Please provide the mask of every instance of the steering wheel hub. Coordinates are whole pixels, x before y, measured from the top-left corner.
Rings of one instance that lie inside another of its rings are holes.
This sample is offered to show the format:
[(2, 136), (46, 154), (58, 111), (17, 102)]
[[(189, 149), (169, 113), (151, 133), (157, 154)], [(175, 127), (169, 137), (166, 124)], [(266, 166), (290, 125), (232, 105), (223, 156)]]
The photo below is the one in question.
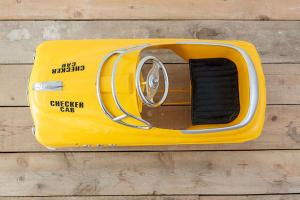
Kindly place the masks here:
[(150, 77), (149, 75), (149, 82), (146, 83), (148, 83), (150, 88), (153, 89), (157, 89), (159, 86), (159, 78), (154, 76), (155, 75), (151, 75)]

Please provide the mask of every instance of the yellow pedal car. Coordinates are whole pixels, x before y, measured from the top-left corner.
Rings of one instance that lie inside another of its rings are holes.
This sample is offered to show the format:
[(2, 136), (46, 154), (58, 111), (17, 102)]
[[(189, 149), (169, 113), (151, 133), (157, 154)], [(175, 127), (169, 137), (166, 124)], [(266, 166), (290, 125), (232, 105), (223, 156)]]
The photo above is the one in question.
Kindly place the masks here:
[[(125, 146), (148, 145), (205, 144), (216, 143), (231, 143), (242, 142), (253, 139), (259, 136), (263, 127), (266, 103), (265, 81), (259, 56), (254, 46), (248, 42), (240, 41), (202, 40), (188, 39), (107, 39), (103, 40), (75, 40), (47, 41), (38, 46), (28, 88), (28, 99), (34, 122), (33, 132), (37, 140), (45, 146), (54, 148), (62, 147), (110, 145)], [(144, 105), (154, 109), (162, 105), (168, 96), (169, 80), (167, 69), (157, 54), (161, 49), (168, 49), (189, 63), (189, 68), (191, 91), (191, 126), (181, 130), (170, 129), (155, 127), (148, 121), (140, 117)], [(145, 67), (150, 63), (151, 68), (144, 77)], [(145, 56), (141, 56), (146, 50), (155, 53)], [(162, 93), (158, 98), (156, 93)]]

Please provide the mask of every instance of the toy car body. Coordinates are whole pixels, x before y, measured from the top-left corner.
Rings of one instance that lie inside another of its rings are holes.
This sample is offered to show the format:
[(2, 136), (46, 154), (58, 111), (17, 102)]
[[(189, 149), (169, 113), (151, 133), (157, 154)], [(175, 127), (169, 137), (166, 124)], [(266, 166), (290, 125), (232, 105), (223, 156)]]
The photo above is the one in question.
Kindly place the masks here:
[[(103, 40), (75, 40), (47, 41), (38, 46), (28, 88), (28, 98), (34, 122), (34, 133), (37, 140), (42, 144), (48, 147), (60, 147), (110, 145), (126, 146), (145, 145), (201, 144), (220, 143), (230, 143), (243, 142), (258, 137), (263, 127), (266, 103), (265, 81), (258, 53), (252, 44), (242, 41), (234, 41), (183, 39), (107, 39)], [(150, 49), (170, 49), (189, 63), (190, 67), (192, 95), (192, 125), (183, 130), (166, 129), (152, 126), (150, 122), (142, 119), (141, 113), (143, 105), (154, 107), (160, 106), (167, 96), (169, 83), (167, 72), (162, 62), (152, 55), (141, 59), (141, 52)], [(140, 77), (144, 64), (149, 61), (153, 61), (153, 67), (149, 72), (146, 80)], [(159, 102), (155, 102), (153, 98), (156, 94), (159, 83), (164, 83), (164, 91), (163, 96)]]

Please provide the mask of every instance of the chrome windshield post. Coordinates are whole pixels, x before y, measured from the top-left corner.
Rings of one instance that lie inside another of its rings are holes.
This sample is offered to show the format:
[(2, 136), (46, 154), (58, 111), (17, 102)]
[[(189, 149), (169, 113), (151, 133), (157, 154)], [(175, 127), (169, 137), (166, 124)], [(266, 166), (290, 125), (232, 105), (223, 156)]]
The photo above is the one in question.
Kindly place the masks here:
[[(148, 122), (147, 121), (128, 112), (123, 108), (118, 99), (115, 82), (116, 73), (118, 65), (122, 57), (126, 54), (133, 51), (142, 49), (149, 45), (146, 44), (145, 45), (137, 46), (131, 48), (125, 49), (121, 49), (113, 51), (107, 54), (100, 63), (99, 66), (96, 78), (96, 90), (98, 101), (104, 113), (112, 120), (123, 125), (124, 125), (135, 128), (146, 129), (151, 129), (152, 125)], [(119, 109), (123, 114), (117, 117), (110, 113), (104, 104), (101, 94), (101, 87), (100, 82), (101, 76), (101, 72), (104, 65), (113, 55), (118, 55), (118, 56), (114, 63), (112, 71), (111, 85), (112, 89), (112, 95), (114, 100), (116, 104)], [(129, 124), (123, 121), (122, 120), (126, 118), (130, 117), (144, 124), (144, 125), (141, 126), (137, 125)]]

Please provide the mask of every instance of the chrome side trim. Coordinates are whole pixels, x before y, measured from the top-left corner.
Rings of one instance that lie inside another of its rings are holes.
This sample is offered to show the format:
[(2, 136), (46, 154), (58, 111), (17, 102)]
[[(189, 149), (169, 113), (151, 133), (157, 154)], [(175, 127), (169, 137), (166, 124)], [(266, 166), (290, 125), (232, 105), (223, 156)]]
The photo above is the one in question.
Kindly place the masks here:
[(36, 91), (55, 91), (62, 90), (63, 86), (63, 82), (61, 81), (50, 81), (46, 82), (37, 82), (33, 84), (32, 89)]
[(189, 42), (179, 42), (175, 44), (199, 45), (220, 46), (231, 48), (237, 51), (242, 55), (244, 59), (247, 64), (249, 80), (250, 92), (249, 97), (250, 95), (250, 101), (248, 111), (244, 119), (238, 124), (231, 126), (220, 128), (215, 128), (196, 130), (182, 130), (181, 129), (182, 133), (191, 134), (201, 134), (206, 133), (217, 132), (233, 130), (241, 128), (247, 125), (252, 119), (255, 113), (257, 107), (259, 94), (258, 93), (259, 89), (258, 88), (258, 80), (255, 68), (253, 63), (251, 59), (246, 52), (242, 48), (229, 44), (220, 43), (208, 42), (196, 42), (193, 41)]
[[(146, 129), (150, 129), (153, 127), (150, 123), (143, 119), (139, 117), (133, 115), (126, 111), (121, 105), (118, 99), (116, 89), (115, 82), (115, 78), (118, 65), (118, 64), (123, 56), (127, 53), (137, 50), (142, 49), (148, 46), (148, 44), (144, 44), (146, 45), (137, 46), (126, 49), (121, 49), (113, 51), (106, 55), (100, 63), (99, 66), (96, 78), (96, 89), (98, 101), (104, 113), (112, 120), (123, 125), (124, 125), (135, 128)], [(123, 115), (115, 117), (108, 111), (104, 104), (101, 94), (100, 79), (103, 66), (108, 60), (111, 56), (115, 55), (119, 54), (113, 65), (111, 83), (112, 91), (112, 95), (115, 102), (119, 110), (123, 112)], [(122, 121), (125, 117), (130, 117), (135, 119), (146, 125), (143, 126), (139, 126), (126, 123)]]

